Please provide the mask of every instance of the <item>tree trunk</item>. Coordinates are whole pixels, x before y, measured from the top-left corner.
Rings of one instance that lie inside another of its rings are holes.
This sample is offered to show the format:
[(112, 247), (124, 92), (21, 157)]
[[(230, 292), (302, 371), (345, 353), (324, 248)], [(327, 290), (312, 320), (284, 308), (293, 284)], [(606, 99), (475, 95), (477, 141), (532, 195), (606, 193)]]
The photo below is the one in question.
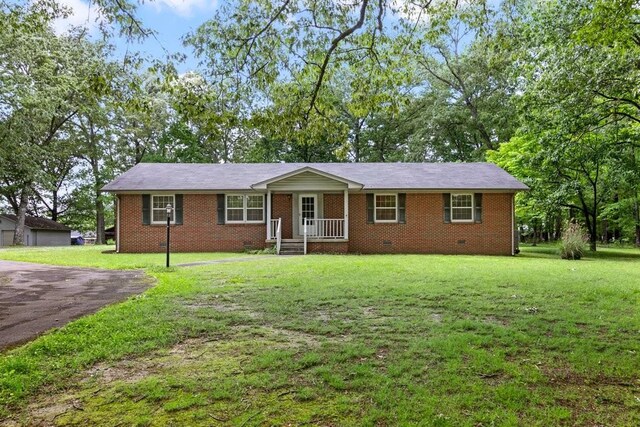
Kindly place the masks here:
[(589, 232), (589, 239), (590, 251), (596, 251), (597, 247), (597, 222), (594, 214), (592, 219), (590, 214), (586, 209), (584, 212), (587, 228)]
[(636, 196), (634, 203), (634, 210), (635, 232), (635, 245), (640, 248), (640, 207), (638, 201), (638, 197)]
[(19, 203), (17, 213), (16, 211), (17, 218), (16, 227), (14, 233), (13, 245), (17, 245), (21, 246), (24, 245), (24, 234), (26, 214), (29, 196), (29, 187), (31, 186), (26, 185), (22, 190)]
[(103, 185), (101, 178), (98, 159), (95, 157), (90, 160), (94, 182), (95, 212), (96, 210), (96, 237), (95, 244), (105, 244), (105, 229), (104, 204), (101, 195), (101, 189)]
[(96, 194), (96, 202), (95, 206), (96, 210), (96, 238), (95, 243), (96, 245), (105, 243), (105, 227), (104, 208), (104, 204), (102, 200), (100, 190)]
[(53, 190), (52, 195), (52, 201), (51, 218), (54, 222), (58, 220), (58, 192), (57, 190)]
[(560, 239), (562, 234), (562, 229), (563, 225), (562, 216), (559, 212), (556, 216), (555, 221), (555, 225), (554, 238), (556, 241)]

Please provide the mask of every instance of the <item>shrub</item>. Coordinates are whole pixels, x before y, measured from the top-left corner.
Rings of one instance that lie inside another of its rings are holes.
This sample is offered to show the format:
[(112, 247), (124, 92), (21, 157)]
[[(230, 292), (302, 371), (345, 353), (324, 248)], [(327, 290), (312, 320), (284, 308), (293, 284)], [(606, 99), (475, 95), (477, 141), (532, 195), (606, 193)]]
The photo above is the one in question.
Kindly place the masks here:
[(579, 260), (584, 254), (586, 250), (586, 245), (588, 241), (588, 236), (578, 223), (571, 221), (566, 224), (564, 228), (560, 245), (560, 254), (562, 259)]

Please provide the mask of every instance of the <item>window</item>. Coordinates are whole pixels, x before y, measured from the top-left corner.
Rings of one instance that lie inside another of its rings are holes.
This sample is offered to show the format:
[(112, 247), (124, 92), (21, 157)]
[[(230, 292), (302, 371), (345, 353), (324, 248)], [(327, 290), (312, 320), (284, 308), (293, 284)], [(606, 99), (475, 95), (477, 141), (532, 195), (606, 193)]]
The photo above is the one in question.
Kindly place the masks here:
[(231, 223), (264, 223), (264, 195), (226, 195), (226, 222)]
[(227, 199), (226, 204), (227, 208), (226, 211), (226, 222), (244, 222), (244, 195), (227, 195)]
[(172, 210), (172, 214), (171, 223), (175, 223), (175, 210), (176, 206), (175, 204), (174, 195), (152, 195), (152, 223), (166, 223), (167, 217), (167, 213), (166, 208), (169, 203), (174, 210)]
[(375, 222), (397, 222), (397, 194), (375, 194)]
[(451, 222), (469, 222), (473, 221), (473, 194), (451, 194)]
[(247, 222), (264, 222), (264, 199), (263, 195), (248, 195), (246, 198), (247, 207), (246, 212), (246, 218)]

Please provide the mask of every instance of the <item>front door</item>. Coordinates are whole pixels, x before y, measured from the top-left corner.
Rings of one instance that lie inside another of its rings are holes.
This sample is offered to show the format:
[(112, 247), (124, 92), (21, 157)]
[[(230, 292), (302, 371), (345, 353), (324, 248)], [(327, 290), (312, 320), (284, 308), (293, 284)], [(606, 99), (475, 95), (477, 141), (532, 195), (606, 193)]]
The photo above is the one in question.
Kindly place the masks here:
[[(299, 197), (299, 208), (298, 212), (299, 220), (299, 232), (302, 236), (304, 233), (304, 222), (305, 218), (312, 220), (317, 220), (317, 196), (313, 194), (301, 194)], [(317, 224), (316, 221), (312, 221), (307, 227), (307, 235), (312, 236), (316, 235)]]

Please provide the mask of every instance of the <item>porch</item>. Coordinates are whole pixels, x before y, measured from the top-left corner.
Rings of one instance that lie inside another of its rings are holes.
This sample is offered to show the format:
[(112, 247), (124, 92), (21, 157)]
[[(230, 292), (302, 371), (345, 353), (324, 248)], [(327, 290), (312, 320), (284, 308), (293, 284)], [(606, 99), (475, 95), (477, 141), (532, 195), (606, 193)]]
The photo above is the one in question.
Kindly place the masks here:
[(360, 190), (363, 185), (318, 171), (309, 166), (293, 173), (278, 177), (254, 186), (255, 190), (266, 190), (266, 243), (275, 244), (278, 253), (282, 247), (283, 243), (287, 246), (301, 246), (304, 254), (317, 248), (328, 247), (330, 252), (346, 252), (349, 235), (349, 190)]

